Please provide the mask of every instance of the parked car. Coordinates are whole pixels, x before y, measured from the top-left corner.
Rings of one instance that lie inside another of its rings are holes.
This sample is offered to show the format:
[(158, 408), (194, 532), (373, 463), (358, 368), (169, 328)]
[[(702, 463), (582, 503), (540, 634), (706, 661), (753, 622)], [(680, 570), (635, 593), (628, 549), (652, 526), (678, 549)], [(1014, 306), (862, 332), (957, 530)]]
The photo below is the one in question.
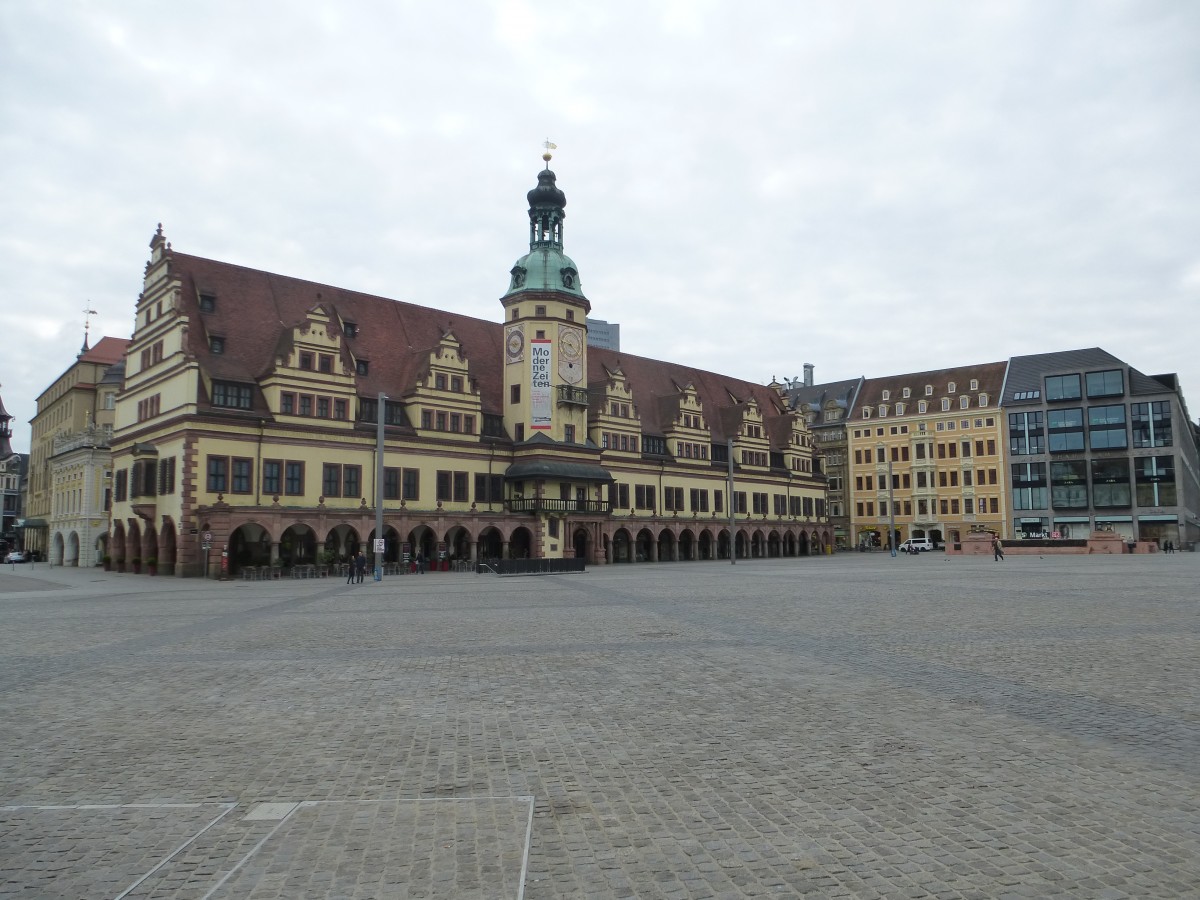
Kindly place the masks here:
[(934, 548), (931, 540), (927, 538), (913, 538), (904, 541), (898, 548), (900, 552), (912, 553), (932, 551)]
[(25, 563), (27, 560), (25, 554), (21, 551), (15, 550), (8, 553), (5, 558), (5, 563)]

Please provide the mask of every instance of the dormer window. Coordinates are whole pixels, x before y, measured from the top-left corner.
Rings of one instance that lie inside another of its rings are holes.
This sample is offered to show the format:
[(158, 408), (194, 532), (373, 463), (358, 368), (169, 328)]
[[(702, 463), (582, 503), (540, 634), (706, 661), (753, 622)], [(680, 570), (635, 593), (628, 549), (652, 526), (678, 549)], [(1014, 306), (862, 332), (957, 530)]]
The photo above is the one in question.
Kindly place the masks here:
[(878, 414), (880, 418), (886, 417), (888, 414), (888, 404), (879, 404), (878, 409)]
[(862, 419), (871, 419), (871, 409), (868, 407), (864, 407), (862, 411)]
[(956, 392), (956, 383), (952, 381), (948, 383), (947, 389), (948, 393), (952, 394)]
[(906, 387), (902, 389), (902, 397), (906, 399), (911, 396), (911, 392), (910, 388)]
[(447, 376), (443, 373), (435, 374), (434, 383), (435, 390), (441, 390), (443, 391), (447, 389)]
[(925, 385), (925, 396), (929, 397), (933, 395), (934, 390), (932, 385)]
[(969, 408), (970, 398), (965, 395), (960, 398), (960, 408), (965, 409)]
[(356, 323), (345, 321), (343, 323), (343, 332), (348, 337), (356, 337), (358, 333), (358, 327)]
[(319, 371), (323, 373), (332, 373), (333, 363), (332, 356), (327, 354), (319, 354), (318, 361)]
[(303, 370), (312, 370), (314, 367), (314, 354), (310, 352), (301, 352), (299, 355), (299, 368)]
[(360, 359), (356, 361), (356, 373), (361, 376), (367, 375), (369, 370), (369, 361), (364, 359)]
[(464, 388), (464, 384), (462, 376), (451, 376), (450, 381), (450, 390), (457, 393), (462, 393)]
[(903, 415), (905, 411), (905, 404), (899, 401), (896, 405), (896, 415)]
[(885, 401), (890, 400), (890, 390), (883, 390), (881, 399)]
[(970, 385), (969, 389), (972, 391), (977, 391), (979, 386), (978, 379), (970, 379)]
[(978, 398), (978, 402), (980, 407), (986, 407), (988, 403), (988, 394), (984, 393), (980, 393)]
[(223, 354), (225, 347), (225, 341), (224, 337), (216, 336), (210, 336), (209, 341), (209, 348), (211, 353), (216, 354)]
[(199, 308), (201, 312), (211, 313), (215, 311), (216, 301), (216, 294), (209, 292), (201, 292), (199, 295)]
[(951, 407), (951, 400), (948, 398), (943, 398), (942, 400), (941, 407), (942, 411), (949, 411)]
[(918, 403), (918, 410), (919, 414), (923, 414), (927, 413), (928, 409), (928, 402), (924, 400), (920, 400)]

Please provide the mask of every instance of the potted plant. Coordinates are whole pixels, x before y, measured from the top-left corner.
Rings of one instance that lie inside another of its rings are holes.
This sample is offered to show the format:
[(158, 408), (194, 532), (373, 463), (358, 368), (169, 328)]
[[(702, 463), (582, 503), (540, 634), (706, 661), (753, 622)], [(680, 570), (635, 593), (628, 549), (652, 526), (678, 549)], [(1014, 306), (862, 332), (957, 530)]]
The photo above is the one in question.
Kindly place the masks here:
[(133, 574), (140, 574), (141, 568), (141, 561), (140, 557), (134, 557), (130, 560), (132, 568)]
[(150, 557), (145, 560), (148, 573), (153, 576), (157, 574), (157, 557)]
[(105, 571), (111, 571), (112, 564), (112, 560), (111, 555), (106, 554), (101, 557), (102, 564)]

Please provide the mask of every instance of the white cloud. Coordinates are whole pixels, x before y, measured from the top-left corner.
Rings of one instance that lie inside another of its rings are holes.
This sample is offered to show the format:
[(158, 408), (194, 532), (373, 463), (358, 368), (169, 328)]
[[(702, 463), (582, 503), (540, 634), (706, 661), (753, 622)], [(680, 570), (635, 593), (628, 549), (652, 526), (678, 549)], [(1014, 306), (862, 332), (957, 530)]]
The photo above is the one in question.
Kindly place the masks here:
[(566, 238), (597, 316), (621, 324), (625, 349), (765, 381), (814, 361), (821, 380), (998, 360), (1015, 353), (1101, 345), (1145, 371), (1179, 371), (1185, 388), (1200, 389), (1194, 346), (1200, 265), (1196, 260), (1200, 13), (1187, 5), (905, 4), (562, 3), (554, 7), (500, 0), (469, 16), (454, 4), (380, 3), (314, 8), (274, 3), (149, 4), (3, 5), (0, 18), (0, 147), (7, 164), (0, 174), (0, 328), (26, 336), (0, 359), (4, 404), (18, 418), (16, 444), (26, 446), (35, 397), (79, 350), (85, 301), (96, 306), (91, 335), (128, 333), (150, 235), (159, 220), (179, 250), (498, 319), (508, 268), (525, 250), (525, 202), (546, 136), (560, 144), (553, 163), (569, 199)]

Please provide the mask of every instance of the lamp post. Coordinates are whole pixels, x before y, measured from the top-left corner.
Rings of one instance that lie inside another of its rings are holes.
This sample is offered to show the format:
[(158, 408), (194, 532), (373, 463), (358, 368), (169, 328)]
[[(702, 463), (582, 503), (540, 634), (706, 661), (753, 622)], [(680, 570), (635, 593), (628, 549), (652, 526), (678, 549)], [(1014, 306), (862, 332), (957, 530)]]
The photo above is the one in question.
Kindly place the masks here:
[(374, 581), (382, 581), (383, 543), (383, 521), (384, 429), (385, 407), (387, 395), (381, 392), (378, 395), (376, 441), (375, 518)]
[(733, 465), (734, 443), (731, 436), (727, 441), (727, 484), (730, 537), (730, 557), (731, 565), (736, 565), (736, 513), (734, 499), (734, 470)]
[(887, 459), (888, 498), (889, 512), (889, 527), (888, 544), (891, 556), (896, 558), (897, 552), (895, 540), (895, 510), (892, 460), (886, 449), (882, 443), (876, 446), (880, 456)]

